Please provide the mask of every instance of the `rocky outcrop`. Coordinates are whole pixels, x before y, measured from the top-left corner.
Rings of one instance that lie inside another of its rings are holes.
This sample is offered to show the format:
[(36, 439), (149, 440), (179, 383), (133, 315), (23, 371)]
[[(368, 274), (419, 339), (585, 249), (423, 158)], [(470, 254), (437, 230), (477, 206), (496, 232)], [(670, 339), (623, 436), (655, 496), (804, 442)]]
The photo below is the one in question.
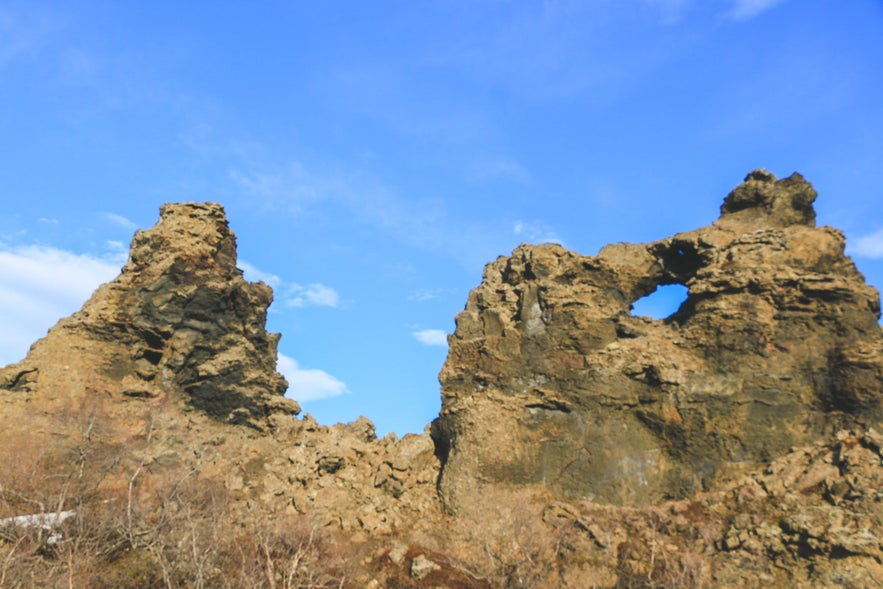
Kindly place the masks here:
[(408, 434), (399, 439), (393, 433), (377, 439), (372, 422), (363, 417), (351, 423), (321, 426), (309, 414), (301, 420), (289, 420), (277, 427), (275, 451), (258, 453), (248, 458), (251, 467), (232, 485), (250, 496), (258, 497), (265, 505), (275, 505), (305, 516), (317, 518), (322, 525), (341, 529), (362, 540), (372, 536), (432, 527), (440, 513), (435, 488), (438, 475), (438, 464), (429, 435)]
[[(714, 225), (647, 244), (614, 244), (589, 258), (554, 245), (522, 246), (487, 266), (483, 283), (468, 296), (441, 373), (442, 411), (427, 434), (377, 437), (370, 420), (322, 426), (284, 396), (286, 382), (275, 370), (277, 336), (264, 330), (271, 289), (262, 283), (248, 284), (236, 266), (236, 244), (220, 205), (187, 203), (163, 206), (158, 225), (135, 236), (128, 262), (117, 279), (99, 288), (81, 311), (61, 321), (17, 364), (0, 369), (0, 447), (6, 468), (0, 470), (0, 517), (44, 512), (45, 504), (78, 511), (75, 520), (90, 524), (65, 531), (77, 545), (103, 510), (109, 510), (98, 543), (114, 537), (117, 548), (86, 559), (80, 576), (119, 587), (101, 576), (112, 571), (139, 587), (191, 552), (202, 572), (210, 554), (219, 574), (258, 562), (260, 581), (239, 584), (288, 583), (299, 574), (312, 587), (325, 571), (338, 587), (546, 587), (873, 586), (883, 573), (883, 346), (879, 298), (844, 254), (844, 236), (834, 229), (814, 226), (814, 189), (796, 174), (783, 180), (758, 170), (727, 196)], [(690, 294), (677, 312), (658, 322), (631, 312), (633, 302), (666, 284), (684, 284)], [(4, 573), (26, 544), (6, 528), (0, 539)], [(54, 570), (53, 552), (37, 544), (21, 570)], [(202, 524), (224, 536), (195, 536)]]
[(873, 429), (863, 432), (841, 431), (822, 442), (793, 449), (772, 461), (768, 466), (724, 484), (714, 492), (640, 508), (583, 503), (551, 502), (544, 511), (545, 534), (558, 535), (570, 557), (571, 586), (739, 587), (876, 587), (883, 572), (883, 520), (880, 513), (883, 448), (883, 437)]
[(173, 398), (218, 419), (264, 429), (273, 414), (295, 415), (300, 409), (294, 401), (283, 397), (288, 384), (276, 370), (276, 347), (279, 336), (265, 331), (266, 313), (273, 291), (264, 283), (247, 283), (236, 265), (236, 243), (221, 205), (189, 203), (163, 205), (157, 226), (135, 234), (128, 261), (117, 279), (99, 288), (80, 311), (58, 323), (45, 338), (35, 344), (24, 362), (0, 372), (0, 388), (23, 393), (61, 388), (72, 396), (98, 390), (113, 397), (135, 399)]
[[(879, 296), (844, 254), (844, 236), (836, 229), (815, 226), (814, 189), (797, 174), (782, 180), (759, 169), (727, 196), (714, 225), (651, 243), (610, 245), (592, 258), (553, 245), (523, 246), (487, 266), (482, 284), (472, 292), (450, 339), (450, 353), (441, 373), (442, 411), (432, 430), (443, 467), (439, 490), (448, 510), (456, 511), (489, 484), (546, 488), (562, 498), (617, 504), (645, 504), (686, 497), (712, 485), (719, 470), (729, 464), (760, 465), (796, 446), (829, 436), (839, 429), (880, 423), (883, 385)], [(657, 321), (631, 314), (631, 304), (666, 284), (685, 284), (689, 296), (673, 316)]]
[(236, 265), (236, 242), (222, 206), (213, 203), (164, 204), (157, 225), (134, 235), (128, 262), (115, 280), (100, 287), (78, 313), (62, 320), (42, 339), (34, 344), (23, 362), (0, 369), (0, 447), (14, 447), (26, 439), (32, 448), (63, 446), (68, 455), (81, 439), (94, 439), (118, 455), (102, 484), (108, 488), (127, 487), (133, 476), (162, 479), (186, 473), (210, 480), (221, 479), (226, 490), (244, 505), (256, 503), (269, 512), (298, 514), (353, 534), (385, 534), (438, 512), (435, 488), (439, 467), (429, 435), (375, 437), (374, 426), (366, 417), (349, 424), (320, 425), (309, 415), (296, 419), (300, 406), (284, 396), (288, 385), (276, 369), (278, 335), (265, 332), (265, 321), (273, 290), (262, 282), (247, 283)]

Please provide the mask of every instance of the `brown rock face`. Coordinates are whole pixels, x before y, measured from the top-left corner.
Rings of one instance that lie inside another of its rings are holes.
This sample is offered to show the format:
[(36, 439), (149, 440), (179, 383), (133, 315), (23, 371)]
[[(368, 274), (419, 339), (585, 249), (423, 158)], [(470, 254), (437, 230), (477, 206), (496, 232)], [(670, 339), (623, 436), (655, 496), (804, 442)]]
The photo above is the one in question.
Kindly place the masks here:
[(300, 411), (296, 403), (283, 396), (288, 385), (275, 368), (278, 335), (265, 332), (266, 310), (272, 299), (272, 290), (263, 283), (247, 284), (236, 264), (236, 243), (221, 205), (187, 203), (163, 205), (158, 225), (134, 236), (129, 260), (119, 277), (98, 289), (82, 310), (57, 324), (44, 339), (35, 344), (25, 361), (0, 373), (0, 388), (12, 391), (55, 391), (54, 396), (100, 391), (118, 398), (177, 398), (217, 419), (244, 423), (260, 429), (267, 425), (267, 418), (276, 413), (294, 414)]
[[(762, 170), (754, 172), (724, 199), (720, 219), (711, 226), (647, 244), (615, 244), (588, 258), (554, 245), (524, 246), (486, 266), (483, 283), (470, 294), (465, 310), (460, 313), (441, 375), (443, 406), (432, 432), (443, 466), (439, 490), (447, 508), (456, 511), (486, 484), (539, 486), (566, 498), (617, 504), (644, 504), (687, 496), (713, 483), (715, 475), (726, 463), (760, 463), (843, 428), (876, 425), (883, 415), (883, 362), (879, 296), (844, 254), (844, 237), (835, 228), (815, 228), (814, 189), (797, 174), (781, 180)], [(667, 284), (685, 284), (690, 294), (677, 313), (660, 322), (630, 314), (633, 302)]]

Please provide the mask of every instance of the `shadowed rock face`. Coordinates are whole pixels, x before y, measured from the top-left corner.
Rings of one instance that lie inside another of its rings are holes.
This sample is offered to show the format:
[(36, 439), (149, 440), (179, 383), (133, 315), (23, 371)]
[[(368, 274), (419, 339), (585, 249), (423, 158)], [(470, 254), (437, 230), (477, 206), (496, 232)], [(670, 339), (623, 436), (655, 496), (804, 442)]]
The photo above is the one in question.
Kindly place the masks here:
[[(441, 415), (433, 425), (433, 437), (443, 464), (439, 490), (447, 508), (455, 511), (485, 484), (541, 485), (566, 498), (584, 498), (616, 505), (685, 497), (710, 484), (724, 463), (758, 463), (846, 427), (880, 423), (883, 370), (879, 296), (844, 254), (844, 236), (834, 228), (815, 228), (814, 190), (798, 173), (780, 181), (759, 169), (727, 196), (714, 225), (647, 244), (608, 245), (595, 257), (582, 256), (555, 245), (524, 246), (486, 266), (482, 284), (471, 293), (450, 340), (450, 353), (440, 376), (443, 398)], [(630, 315), (631, 303), (666, 284), (685, 284), (690, 294), (677, 313), (661, 322)]]
[(80, 311), (57, 324), (44, 339), (36, 343), (23, 363), (3, 371), (0, 388), (11, 390), (51, 390), (60, 383), (79, 393), (101, 389), (119, 398), (180, 398), (214, 418), (263, 428), (269, 415), (300, 412), (296, 403), (283, 397), (288, 384), (275, 368), (278, 336), (265, 331), (266, 311), (272, 299), (272, 289), (263, 283), (247, 284), (236, 264), (236, 243), (221, 205), (188, 203), (163, 205), (157, 226), (134, 235), (129, 260), (119, 277), (99, 288)]

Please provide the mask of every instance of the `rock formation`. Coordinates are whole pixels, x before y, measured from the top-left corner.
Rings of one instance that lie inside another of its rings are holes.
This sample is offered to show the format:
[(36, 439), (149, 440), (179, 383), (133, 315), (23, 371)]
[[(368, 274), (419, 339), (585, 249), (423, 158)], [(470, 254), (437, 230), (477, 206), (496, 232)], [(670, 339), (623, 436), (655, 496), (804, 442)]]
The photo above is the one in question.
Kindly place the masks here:
[(266, 311), (272, 299), (272, 289), (263, 283), (247, 284), (236, 264), (236, 243), (221, 205), (188, 203), (163, 205), (159, 223), (152, 229), (137, 232), (133, 240), (129, 259), (118, 278), (98, 289), (80, 311), (56, 325), (45, 338), (34, 344), (26, 360), (0, 375), (0, 388), (24, 393), (66, 384), (75, 396), (97, 387), (117, 398), (143, 398), (174, 397), (216, 419), (245, 423), (257, 428), (266, 427), (268, 417), (278, 413), (292, 415), (301, 411), (295, 402), (284, 397), (288, 384), (276, 370), (276, 346), (280, 336), (265, 332)]
[[(237, 268), (235, 240), (219, 204), (166, 204), (155, 228), (136, 233), (128, 262), (117, 279), (99, 288), (81, 311), (57, 323), (20, 363), (0, 369), (0, 523), (13, 521), (35, 505), (77, 514), (73, 522), (108, 513), (103, 528), (79, 525), (53, 537), (72, 539), (55, 547), (0, 529), (0, 579), (103, 586), (182, 586), (196, 583), (283, 586), (294, 578), (308, 586), (389, 587), (544, 587), (873, 586), (883, 576), (883, 346), (879, 297), (844, 254), (844, 237), (836, 229), (815, 227), (812, 187), (796, 174), (780, 181), (761, 169), (727, 196), (715, 224), (651, 243), (610, 245), (591, 258), (551, 245), (523, 245), (487, 266), (482, 284), (469, 294), (441, 373), (443, 409), (426, 434), (378, 438), (369, 419), (323, 427), (285, 396), (286, 382), (275, 370), (277, 336), (264, 331), (271, 288), (246, 282)], [(666, 284), (686, 285), (689, 297), (673, 315), (657, 321), (630, 313), (633, 302)], [(308, 523), (311, 531), (302, 538), (268, 528), (289, 521)], [(112, 540), (114, 549), (95, 552), (74, 568), (76, 550)], [(326, 531), (336, 544), (324, 552), (313, 545), (314, 533)], [(243, 577), (245, 565), (256, 562), (256, 577)], [(235, 557), (237, 578), (224, 574)]]
[[(795, 446), (812, 442), (843, 428), (866, 426), (880, 422), (883, 385), (879, 296), (844, 254), (844, 237), (836, 229), (815, 226), (814, 189), (797, 174), (779, 181), (766, 171), (756, 171), (726, 197), (717, 223), (648, 244), (617, 244), (604, 247), (597, 257), (585, 257), (555, 245), (523, 246), (487, 266), (482, 284), (472, 292), (450, 340), (450, 353), (441, 374), (443, 406), (432, 433), (443, 461), (440, 491), (448, 509), (455, 510), (487, 484), (541, 485), (566, 498), (618, 504), (644, 504), (687, 497), (710, 485), (723, 465), (763, 463)], [(664, 284), (686, 285), (689, 297), (675, 314), (661, 322), (630, 314), (631, 304)]]
[(215, 203), (164, 204), (156, 227), (135, 234), (129, 258), (117, 279), (98, 288), (81, 310), (57, 324), (31, 348), (25, 361), (0, 369), (0, 447), (17, 447), (23, 439), (37, 453), (41, 447), (57, 447), (58, 438), (66, 439), (62, 453), (77, 452), (80, 439), (99, 440), (107, 453), (114, 447), (122, 471), (102, 482), (108, 489), (127, 485), (134, 471), (162, 478), (179, 471), (200, 473), (206, 478), (221, 478), (226, 489), (244, 503), (258, 501), (271, 513), (299, 513), (350, 532), (384, 533), (403, 526), (418, 513), (431, 514), (436, 509), (435, 486), (439, 467), (428, 435), (376, 438), (373, 424), (364, 417), (350, 424), (319, 426), (311, 416), (295, 419), (301, 408), (285, 395), (288, 384), (276, 370), (278, 334), (266, 333), (265, 322), (273, 291), (264, 282), (247, 283), (236, 265), (236, 242), (222, 206)]

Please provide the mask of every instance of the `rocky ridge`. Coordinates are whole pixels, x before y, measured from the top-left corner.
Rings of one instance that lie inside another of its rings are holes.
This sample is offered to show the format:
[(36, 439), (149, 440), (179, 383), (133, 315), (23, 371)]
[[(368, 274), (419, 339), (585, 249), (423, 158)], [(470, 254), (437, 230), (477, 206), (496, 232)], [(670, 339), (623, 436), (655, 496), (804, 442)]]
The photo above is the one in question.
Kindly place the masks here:
[[(341, 532), (336, 541), (360, 554), (347, 580), (355, 587), (630, 586), (873, 586), (883, 573), (883, 437), (883, 342), (878, 295), (844, 254), (844, 237), (836, 229), (815, 226), (814, 189), (797, 174), (781, 180), (760, 169), (727, 196), (715, 224), (651, 243), (610, 245), (591, 258), (551, 245), (523, 245), (487, 266), (482, 284), (471, 293), (450, 340), (450, 353), (441, 373), (442, 411), (425, 434), (377, 438), (370, 420), (322, 427), (285, 396), (286, 382), (275, 370), (277, 335), (265, 332), (265, 319), (273, 292), (263, 283), (248, 284), (237, 267), (235, 239), (220, 205), (189, 203), (163, 206), (158, 225), (135, 235), (129, 260), (117, 279), (99, 288), (82, 310), (55, 326), (20, 363), (0, 369), (0, 446), (25, 465), (28, 451), (74, 459), (80, 473), (87, 458), (106, 456), (97, 493), (133, 501), (133, 491), (150, 495), (154, 479), (216, 481), (231, 502), (226, 509), (244, 526), (259, 513), (306, 518), (315, 526)], [(690, 293), (678, 312), (661, 322), (631, 314), (631, 304), (665, 284), (684, 284)], [(0, 495), (7, 501), (14, 467), (0, 479)]]

